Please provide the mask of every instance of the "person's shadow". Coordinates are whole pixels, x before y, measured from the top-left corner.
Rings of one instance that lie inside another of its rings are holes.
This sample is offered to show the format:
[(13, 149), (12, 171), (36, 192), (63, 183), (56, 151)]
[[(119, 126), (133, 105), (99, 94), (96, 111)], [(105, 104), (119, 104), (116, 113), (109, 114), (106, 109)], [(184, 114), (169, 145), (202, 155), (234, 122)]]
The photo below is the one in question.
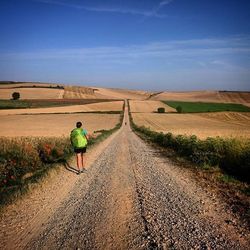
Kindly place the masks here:
[(65, 160), (64, 165), (65, 169), (69, 171), (74, 173), (78, 173), (78, 170), (70, 166), (68, 162), (66, 161)]

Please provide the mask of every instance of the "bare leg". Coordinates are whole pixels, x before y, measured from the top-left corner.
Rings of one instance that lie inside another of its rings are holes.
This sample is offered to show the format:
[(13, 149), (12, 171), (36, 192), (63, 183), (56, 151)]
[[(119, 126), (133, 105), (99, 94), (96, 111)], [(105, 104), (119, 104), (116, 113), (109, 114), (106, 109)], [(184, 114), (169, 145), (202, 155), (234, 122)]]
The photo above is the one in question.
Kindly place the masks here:
[(86, 158), (84, 154), (83, 153), (81, 154), (82, 160), (81, 158), (82, 162), (82, 167), (84, 170), (86, 162)]
[(76, 158), (77, 162), (77, 165), (79, 172), (82, 168), (82, 160), (81, 153), (77, 153), (76, 156), (77, 160)]

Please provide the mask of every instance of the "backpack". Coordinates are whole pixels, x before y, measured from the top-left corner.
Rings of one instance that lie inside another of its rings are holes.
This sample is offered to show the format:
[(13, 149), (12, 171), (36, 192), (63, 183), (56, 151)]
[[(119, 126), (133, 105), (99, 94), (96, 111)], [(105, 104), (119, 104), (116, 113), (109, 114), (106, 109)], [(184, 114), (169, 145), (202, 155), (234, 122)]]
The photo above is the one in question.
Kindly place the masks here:
[(71, 143), (74, 148), (82, 148), (86, 147), (88, 142), (87, 143), (87, 139), (86, 136), (85, 136), (82, 128), (76, 128), (72, 130), (70, 136)]

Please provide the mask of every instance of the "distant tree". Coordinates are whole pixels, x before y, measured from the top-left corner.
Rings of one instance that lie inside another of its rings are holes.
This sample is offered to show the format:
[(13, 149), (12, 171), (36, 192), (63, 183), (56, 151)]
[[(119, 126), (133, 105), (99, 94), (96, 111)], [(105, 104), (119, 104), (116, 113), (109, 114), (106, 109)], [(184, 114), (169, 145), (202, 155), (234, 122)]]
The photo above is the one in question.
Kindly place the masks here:
[(158, 113), (165, 113), (165, 108), (163, 107), (159, 107), (158, 109)]
[(178, 106), (177, 105), (176, 110), (178, 113), (182, 113), (183, 109), (182, 111), (182, 106)]
[(18, 92), (13, 92), (12, 95), (13, 100), (18, 100), (20, 97), (20, 93)]

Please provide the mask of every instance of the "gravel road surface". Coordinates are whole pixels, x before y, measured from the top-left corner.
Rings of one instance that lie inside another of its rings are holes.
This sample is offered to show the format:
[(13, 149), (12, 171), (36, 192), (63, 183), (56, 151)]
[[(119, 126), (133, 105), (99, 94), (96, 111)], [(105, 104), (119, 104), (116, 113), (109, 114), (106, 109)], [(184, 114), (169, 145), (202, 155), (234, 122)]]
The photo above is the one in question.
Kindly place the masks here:
[[(56, 180), (46, 184), (48, 198), (44, 197), (43, 191), (36, 200), (36, 206), (29, 196), (24, 198), (19, 207), (13, 206), (1, 217), (0, 241), (1, 249), (156, 249), (249, 249), (248, 235), (240, 226), (235, 218), (225, 210), (222, 203), (211, 193), (204, 192), (199, 185), (182, 169), (167, 158), (163, 158), (155, 148), (147, 144), (131, 131), (126, 107), (123, 127), (90, 153), (86, 172), (78, 176), (73, 173), (65, 171), (59, 172)], [(19, 230), (15, 230), (20, 223), (16, 218), (26, 221)], [(26, 210), (21, 210), (26, 203)], [(15, 223), (10, 223), (13, 218)], [(226, 221), (234, 221), (230, 224)], [(70, 162), (73, 167), (74, 161)], [(17, 215), (22, 212), (23, 216)]]

